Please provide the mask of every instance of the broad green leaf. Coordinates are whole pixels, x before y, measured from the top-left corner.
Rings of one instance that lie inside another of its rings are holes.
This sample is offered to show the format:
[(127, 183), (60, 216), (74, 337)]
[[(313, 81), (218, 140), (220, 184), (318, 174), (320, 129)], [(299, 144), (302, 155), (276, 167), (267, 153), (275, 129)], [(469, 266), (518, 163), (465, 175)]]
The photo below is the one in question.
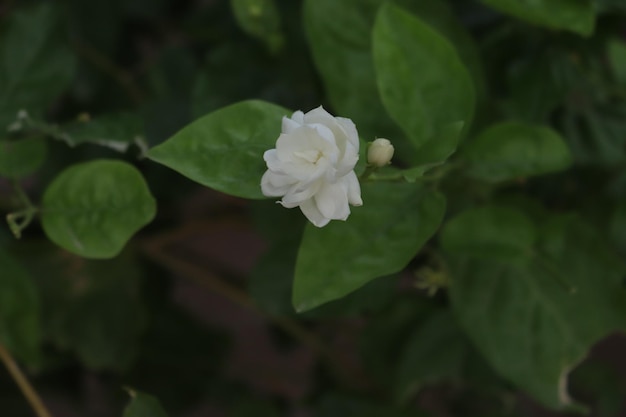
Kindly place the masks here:
[(450, 310), (442, 310), (434, 313), (422, 324), (412, 331), (411, 337), (404, 347), (396, 368), (396, 379), (395, 394), (400, 401), (404, 402), (412, 398), (423, 386), (448, 380), (460, 379), (465, 363), (468, 359), (471, 348), (469, 341), (457, 324)]
[[(512, 262), (475, 256), (471, 250), (449, 257), (449, 263), (453, 274), (450, 291), (453, 308), (460, 323), (475, 344), (498, 373), (524, 390), (546, 406), (557, 408), (571, 405), (572, 401), (567, 391), (567, 378), (572, 369), (583, 360), (594, 343), (614, 331), (626, 328), (626, 296), (621, 282), (625, 272), (624, 266), (599, 237), (574, 216), (555, 216), (544, 221), (536, 228), (538, 235), (534, 248), (534, 255), (523, 262)], [(470, 234), (466, 234), (464, 247), (482, 243)], [(512, 224), (501, 232), (515, 226)]]
[(547, 127), (533, 125), (516, 122), (505, 122), (487, 128), (465, 146), (462, 151), (462, 156), (468, 164), (468, 173), (474, 178), (493, 183), (515, 179), (516, 178), (544, 174), (563, 170), (568, 168), (572, 162), (571, 154), (566, 144), (557, 132)]
[[(274, 244), (270, 250), (263, 255), (251, 273), (249, 281), (249, 292), (259, 306), (265, 311), (273, 315), (294, 315), (295, 311), (291, 301), (294, 276), (294, 272), (299, 245), (299, 241), (290, 240)], [(384, 276), (369, 282), (360, 288), (341, 299), (329, 302), (301, 315), (302, 319), (316, 319), (330, 317), (343, 317), (357, 315), (367, 312), (376, 312), (383, 308), (393, 297), (398, 280), (393, 277)]]
[(229, 0), (239, 26), (250, 35), (263, 41), (271, 52), (278, 52), (283, 45), (284, 39), (280, 29), (281, 23), (280, 15), (278, 9), (274, 0)]
[(593, 33), (595, 24), (595, 19), (594, 6), (592, 0), (480, 0), (484, 3), (504, 13), (506, 13), (528, 22), (554, 29), (562, 29), (571, 31), (587, 37)]
[[(393, 140), (401, 156), (411, 162), (416, 150), (403, 137), (396, 125), (389, 117), (381, 101), (377, 85), (372, 55), (371, 34), (377, 12), (384, 0), (307, 0), (304, 9), (304, 19), (305, 27), (314, 60), (320, 74), (330, 101), (339, 114), (354, 120), (362, 136), (368, 140), (374, 137), (387, 137)], [(460, 54), (472, 69), (478, 84), (482, 86), (480, 63), (475, 48), (466, 32), (456, 21), (447, 4), (442, 1), (415, 2), (404, 0), (396, 1), (418, 16), (453, 42)]]
[(366, 183), (362, 186), (363, 206), (354, 208), (350, 217), (344, 222), (335, 221), (320, 229), (308, 224), (306, 228), (296, 263), (293, 294), (293, 305), (299, 313), (308, 310), (324, 303), (340, 298), (357, 289), (375, 278), (395, 273), (403, 269), (438, 228), (445, 210), (445, 199), (441, 194), (406, 183)]
[(41, 219), (45, 233), (53, 242), (74, 253), (89, 258), (110, 258), (116, 256), (131, 237), (154, 218), (156, 210), (155, 202), (140, 172), (131, 165), (123, 162), (110, 160), (97, 160), (71, 166), (56, 177), (45, 191), (42, 202)]
[(33, 173), (42, 165), (45, 160), (47, 149), (47, 145), (44, 138), (36, 137), (34, 138), (27, 138), (19, 140), (6, 140), (0, 139), (0, 176), (16, 179), (27, 176)]
[(434, 0), (424, 1), (404, 0), (396, 0), (395, 3), (410, 12), (429, 25), (448, 40), (455, 48), (459, 56), (469, 71), (473, 79), (477, 97), (480, 101), (486, 93), (486, 83), (482, 60), (477, 46), (472, 36), (460, 20), (456, 16), (451, 4), (446, 0)]
[[(435, 146), (441, 141), (446, 141), (447, 148), (444, 152), (438, 151), (444, 159), (455, 150), (460, 136), (459, 125), (468, 127), (473, 115), (475, 100), (474, 87), (471, 79), (453, 46), (427, 24), (399, 8), (388, 3), (380, 7), (373, 30), (373, 53), (378, 85), (383, 102), (391, 117), (400, 125), (416, 147), (424, 145)], [(424, 152), (429, 152), (428, 147), (424, 147)]]
[(532, 247), (535, 242), (537, 232), (533, 223), (524, 213), (514, 208), (495, 206), (489, 206), (467, 210), (457, 215), (446, 223), (442, 232), (442, 244), (446, 251), (453, 253), (471, 254), (472, 256), (490, 259), (500, 259), (509, 260), (524, 259), (532, 254)]
[(157, 399), (150, 395), (141, 392), (137, 392), (133, 390), (129, 390), (132, 399), (123, 412), (123, 417), (167, 417), (167, 414)]
[(148, 151), (149, 158), (166, 166), (199, 183), (225, 193), (245, 198), (258, 199), (264, 198), (260, 186), (261, 178), (266, 169), (263, 154), (266, 150), (274, 148), (281, 131), (281, 121), (283, 116), (289, 116), (292, 112), (279, 106), (260, 101), (253, 100), (238, 103), (218, 110), (193, 122), (162, 144)]
[(616, 81), (623, 86), (626, 86), (626, 41), (616, 39), (612, 39), (608, 44), (608, 56), (612, 71)]
[(6, 26), (0, 35), (0, 127), (4, 128), (14, 121), (19, 110), (24, 110), (33, 114), (42, 113), (66, 88), (74, 75), (75, 59), (69, 48), (64, 44), (56, 10), (53, 3), (43, 3), (33, 7), (20, 9), (10, 15)]
[(303, 14), (305, 28), (314, 61), (324, 83), (326, 94), (339, 115), (351, 118), (355, 123), (362, 137), (369, 139), (376, 137), (385, 137), (394, 138), (398, 136), (399, 131), (384, 109), (379, 96), (371, 53), (371, 33), (377, 9), (384, 2), (381, 0), (305, 0)]
[(36, 291), (30, 276), (20, 264), (5, 252), (0, 249), (0, 343), (20, 359), (32, 364), (37, 362), (39, 354), (40, 331), (39, 320), (39, 302)]

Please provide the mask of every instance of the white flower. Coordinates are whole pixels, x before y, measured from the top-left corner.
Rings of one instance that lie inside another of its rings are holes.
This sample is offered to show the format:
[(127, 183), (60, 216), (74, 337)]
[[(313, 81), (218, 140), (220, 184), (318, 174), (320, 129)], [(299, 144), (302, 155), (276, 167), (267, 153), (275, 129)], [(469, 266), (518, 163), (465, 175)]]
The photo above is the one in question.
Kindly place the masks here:
[(270, 197), (283, 197), (279, 203), (288, 208), (293, 208), (299, 206), (304, 215), (317, 227), (323, 227), (331, 220), (346, 220), (350, 213), (349, 204), (356, 206), (362, 205), (360, 186), (354, 169), (359, 157), (359, 139), (356, 127), (350, 119), (334, 117), (320, 106), (305, 114), (301, 111), (296, 111), (291, 118), (283, 117), (282, 124), (282, 132), (276, 143), (276, 148), (264, 152), (264, 159), (268, 168), (262, 178), (261, 183), (263, 195)]
[(388, 139), (378, 138), (371, 143), (368, 150), (368, 164), (378, 167), (382, 167), (390, 163), (394, 153), (394, 147)]

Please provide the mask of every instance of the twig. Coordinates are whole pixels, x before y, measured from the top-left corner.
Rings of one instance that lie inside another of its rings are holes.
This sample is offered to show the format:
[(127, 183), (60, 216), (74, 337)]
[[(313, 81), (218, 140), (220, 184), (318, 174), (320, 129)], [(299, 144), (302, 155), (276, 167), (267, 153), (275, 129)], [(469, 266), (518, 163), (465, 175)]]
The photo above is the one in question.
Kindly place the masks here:
[(73, 47), (77, 53), (90, 62), (96, 67), (116, 80), (125, 91), (134, 104), (140, 104), (143, 100), (143, 94), (139, 88), (135, 83), (131, 74), (119, 67), (110, 59), (88, 43), (77, 38), (73, 38), (71, 42)]
[(0, 359), (5, 365), (9, 373), (38, 417), (52, 417), (51, 413), (49, 412), (38, 394), (20, 369), (8, 350), (0, 343)]
[(314, 333), (309, 331), (294, 320), (287, 317), (270, 315), (260, 308), (249, 295), (238, 288), (208, 273), (205, 268), (200, 267), (167, 251), (166, 246), (173, 244), (187, 234), (198, 232), (198, 224), (190, 228), (182, 228), (160, 236), (152, 238), (142, 246), (143, 251), (152, 260), (167, 268), (178, 272), (206, 288), (221, 295), (238, 305), (261, 315), (272, 322), (301, 343), (309, 348), (326, 360), (333, 370), (338, 371), (344, 381), (354, 386), (362, 387), (369, 383), (357, 369), (353, 369), (347, 362), (340, 357), (324, 342)]

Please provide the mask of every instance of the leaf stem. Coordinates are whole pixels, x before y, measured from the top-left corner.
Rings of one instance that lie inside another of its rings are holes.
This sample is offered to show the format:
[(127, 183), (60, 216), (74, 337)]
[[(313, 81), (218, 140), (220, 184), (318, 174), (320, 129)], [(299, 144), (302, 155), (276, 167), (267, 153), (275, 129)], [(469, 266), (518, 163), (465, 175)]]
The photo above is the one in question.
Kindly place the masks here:
[(24, 229), (30, 224), (38, 211), (38, 209), (32, 202), (17, 180), (13, 180), (12, 185), (23, 208), (22, 210), (10, 213), (6, 215), (6, 220), (11, 231), (16, 238), (20, 238)]
[(314, 332), (309, 331), (297, 321), (288, 317), (272, 315), (261, 309), (247, 293), (219, 278), (208, 273), (205, 268), (195, 264), (170, 252), (169, 247), (183, 240), (184, 236), (198, 232), (198, 224), (192, 227), (179, 229), (159, 236), (153, 237), (142, 245), (143, 252), (152, 260), (166, 268), (180, 273), (187, 278), (224, 297), (239, 306), (254, 312), (272, 322), (301, 343), (308, 347), (326, 361), (331, 370), (336, 371), (342, 380), (354, 386), (361, 387), (366, 386), (370, 383), (359, 370), (350, 365), (342, 356), (338, 354)]
[(38, 417), (52, 417), (51, 413), (47, 409), (40, 397), (21, 370), (8, 350), (0, 343), (0, 359), (6, 367), (9, 373)]
[(72, 38), (72, 45), (76, 52), (100, 70), (107, 74), (117, 82), (125, 91), (134, 104), (139, 105), (143, 100), (144, 96), (142, 92), (134, 81), (132, 75), (125, 70), (117, 66), (118, 65), (91, 45), (83, 40), (76, 38)]

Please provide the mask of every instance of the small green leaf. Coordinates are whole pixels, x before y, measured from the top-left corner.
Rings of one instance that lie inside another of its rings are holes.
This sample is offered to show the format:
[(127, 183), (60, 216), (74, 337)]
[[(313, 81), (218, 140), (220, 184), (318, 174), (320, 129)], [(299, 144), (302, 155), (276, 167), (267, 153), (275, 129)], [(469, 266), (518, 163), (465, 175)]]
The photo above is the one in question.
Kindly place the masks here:
[(608, 44), (608, 56), (610, 63), (612, 71), (616, 81), (621, 85), (626, 87), (626, 43), (622, 40), (616, 39), (612, 39)]
[[(452, 305), (459, 322), (493, 368), (503, 377), (525, 390), (548, 407), (561, 408), (572, 405), (567, 389), (567, 380), (570, 372), (587, 354), (592, 345), (615, 330), (624, 330), (626, 322), (626, 294), (622, 285), (625, 267), (593, 230), (573, 216), (554, 216), (541, 223), (533, 249), (535, 253), (522, 261), (510, 262), (496, 258), (478, 257), (470, 250), (449, 257), (449, 265), (453, 274), (450, 289)], [(465, 238), (468, 247), (472, 242), (480, 246), (482, 241), (469, 234)], [(501, 235), (506, 235), (509, 230), (502, 228)]]
[(72, 165), (56, 177), (44, 193), (41, 214), (42, 225), (47, 236), (58, 245), (79, 255), (89, 258), (108, 258), (116, 256), (133, 234), (153, 219), (156, 211), (155, 202), (140, 172), (131, 165), (120, 161), (103, 160)]
[(23, 109), (32, 114), (38, 114), (44, 111), (65, 89), (73, 77), (75, 66), (75, 58), (61, 37), (63, 33), (59, 23), (58, 14), (54, 3), (42, 3), (37, 6), (18, 10), (11, 14), (6, 26), (0, 35), (0, 128), (4, 129), (9, 124), (15, 120), (18, 111)]
[(468, 358), (471, 347), (467, 338), (457, 324), (450, 310), (443, 310), (435, 313), (413, 331), (408, 342), (404, 348), (396, 369), (396, 396), (403, 403), (414, 396), (423, 386), (444, 381), (457, 379), (461, 377), (464, 364)]
[(0, 176), (16, 179), (27, 176), (35, 172), (44, 163), (47, 152), (47, 144), (44, 138), (35, 137), (37, 138), (27, 138), (19, 140), (4, 140), (0, 139)]
[(309, 224), (305, 230), (296, 265), (293, 295), (293, 304), (297, 311), (302, 312), (344, 296), (376, 278), (394, 273), (403, 269), (438, 228), (445, 210), (445, 199), (441, 194), (417, 187), (413, 184), (399, 183), (365, 183), (362, 188), (364, 206), (355, 208), (346, 222), (335, 221), (320, 229)]
[(463, 125), (468, 128), (473, 115), (475, 100), (473, 83), (466, 69), (451, 44), (428, 25), (417, 18), (388, 2), (379, 9), (373, 32), (373, 52), (379, 90), (384, 104), (392, 118), (400, 125), (417, 148), (429, 142), (436, 144), (446, 136), (447, 150), (437, 152), (446, 156), (454, 151), (461, 135), (457, 128), (451, 130), (459, 133), (449, 138), (451, 126)]
[(481, 133), (463, 148), (462, 155), (469, 165), (468, 172), (474, 178), (493, 183), (529, 176), (546, 174), (567, 169), (572, 164), (572, 158), (569, 149), (559, 134), (550, 128), (515, 122), (505, 122), (490, 127)]
[(140, 392), (129, 390), (131, 397), (131, 401), (124, 410), (123, 417), (167, 417), (167, 414), (157, 399), (150, 395)]
[(503, 259), (507, 260), (522, 259), (530, 255), (536, 238), (536, 232), (534, 224), (523, 212), (512, 208), (495, 206), (488, 206), (464, 211), (447, 222), (442, 230), (442, 244), (446, 251), (453, 253), (471, 254), (472, 256), (493, 259)]
[(528, 22), (554, 29), (565, 29), (579, 34), (585, 36), (591, 35), (594, 30), (595, 22), (594, 3), (590, 0), (480, 0), (484, 3), (504, 13), (506, 13)]
[(0, 249), (0, 343), (20, 359), (32, 364), (37, 362), (40, 337), (39, 312), (39, 302), (35, 287), (29, 275), (22, 266), (5, 252)]
[(289, 116), (292, 112), (279, 106), (255, 100), (241, 102), (218, 110), (193, 122), (162, 144), (151, 149), (147, 154), (149, 158), (166, 166), (199, 183), (225, 193), (245, 198), (258, 199), (264, 198), (260, 185), (262, 175), (266, 169), (263, 154), (266, 150), (274, 148), (281, 131), (281, 121), (283, 116)]
[(278, 9), (274, 0), (231, 0), (230, 2), (236, 19), (240, 27), (248, 34), (263, 41), (271, 52), (278, 52), (283, 45), (284, 39), (280, 29), (281, 20)]

